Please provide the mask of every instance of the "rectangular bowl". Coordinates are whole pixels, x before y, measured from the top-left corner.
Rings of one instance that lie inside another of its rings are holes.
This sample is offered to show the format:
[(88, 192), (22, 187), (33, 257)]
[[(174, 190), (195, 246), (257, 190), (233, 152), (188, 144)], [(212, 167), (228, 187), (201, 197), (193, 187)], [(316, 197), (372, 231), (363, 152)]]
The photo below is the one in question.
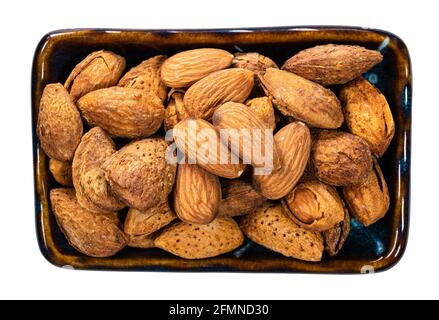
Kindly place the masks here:
[[(42, 38), (35, 52), (32, 73), (32, 112), (35, 195), (35, 212), (37, 236), (41, 252), (48, 261), (57, 266), (69, 268), (95, 270), (181, 271), (274, 272), (331, 273), (366, 273), (386, 270), (396, 264), (404, 253), (408, 236), (409, 210), (411, 119), (411, 69), (408, 51), (401, 39), (386, 31), (349, 27), (281, 27), (277, 28), (242, 29), (195, 30), (62, 30), (49, 33)], [(45, 85), (54, 82), (63, 83), (74, 66), (90, 52), (101, 49), (111, 50), (127, 59), (127, 70), (146, 58), (159, 54), (171, 55), (179, 51), (202, 47), (217, 47), (233, 52), (239, 51), (258, 52), (271, 58), (280, 65), (295, 53), (305, 48), (327, 43), (360, 45), (370, 49), (380, 50), (384, 57), (384, 61), (365, 74), (366, 78), (382, 91), (391, 107), (396, 127), (395, 136), (386, 154), (380, 161), (389, 189), (391, 204), (386, 217), (369, 228), (364, 228), (353, 218), (351, 224), (351, 232), (342, 251), (336, 257), (326, 258), (320, 263), (310, 263), (284, 257), (248, 241), (243, 246), (231, 253), (213, 258), (192, 261), (179, 258), (158, 249), (143, 249), (126, 248), (114, 257), (99, 259), (85, 256), (73, 249), (67, 242), (60, 230), (51, 211), (48, 199), (48, 191), (56, 185), (48, 170), (48, 159), (40, 148), (35, 132), (39, 101)]]

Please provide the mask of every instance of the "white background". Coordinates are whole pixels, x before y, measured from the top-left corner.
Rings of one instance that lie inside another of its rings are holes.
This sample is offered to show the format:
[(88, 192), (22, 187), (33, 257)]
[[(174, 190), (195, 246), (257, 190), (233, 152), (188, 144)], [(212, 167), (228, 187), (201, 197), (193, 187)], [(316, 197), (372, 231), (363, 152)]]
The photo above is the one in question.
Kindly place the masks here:
[[(2, 1), (0, 12), (0, 142), (0, 298), (66, 298), (195, 299), (215, 298), (234, 299), (297, 299), (320, 298), (438, 298), (438, 251), (439, 222), (438, 127), (439, 109), (438, 60), (437, 9), (433, 7), (435, 1), (274, 1), (188, 1), (81, 1), (15, 1)], [(414, 79), (413, 114), (411, 227), (407, 251), (402, 261), (388, 272), (369, 276), (295, 275), (287, 274), (212, 274), (92, 272), (82, 272), (57, 269), (44, 260), (38, 249), (34, 226), (30, 102), (30, 86), (31, 64), (35, 47), (44, 34), (55, 29), (83, 27), (140, 28), (196, 28), (316, 25), (351, 25), (384, 29), (399, 35), (407, 44), (412, 57)]]

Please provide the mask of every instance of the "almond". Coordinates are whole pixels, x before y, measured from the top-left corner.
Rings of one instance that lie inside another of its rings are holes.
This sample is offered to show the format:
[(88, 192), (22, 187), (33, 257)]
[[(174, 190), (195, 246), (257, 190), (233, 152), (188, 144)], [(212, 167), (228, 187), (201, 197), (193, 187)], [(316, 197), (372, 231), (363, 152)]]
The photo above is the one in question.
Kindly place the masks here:
[(213, 125), (206, 121), (201, 119), (186, 119), (174, 127), (173, 134), (174, 140), (178, 148), (186, 156), (189, 163), (196, 164), (211, 173), (224, 178), (236, 178), (240, 176), (245, 169), (245, 165), (240, 161), (239, 157), (233, 155), (227, 146), (221, 142), (219, 134)]
[(267, 94), (274, 100), (274, 104), (284, 116), (291, 116), (298, 120), (302, 121), (313, 127), (333, 129), (340, 127), (343, 122), (343, 114), (340, 103), (334, 93), (318, 84), (289, 72), (280, 70), (270, 67), (260, 79)]
[(167, 225), (176, 219), (176, 215), (170, 208), (167, 200), (144, 211), (141, 211), (134, 208), (130, 208), (127, 215), (124, 226), (124, 232), (127, 234), (132, 236), (149, 235)]
[(312, 147), (311, 158), (315, 175), (318, 179), (325, 183), (336, 186), (345, 186), (359, 184), (365, 181), (372, 169), (372, 157), (367, 143), (361, 138), (345, 132), (326, 130), (322, 130), (316, 136)]
[(267, 57), (255, 52), (250, 52), (248, 53), (235, 53), (234, 58), (232, 64), (233, 67), (241, 68), (250, 70), (256, 75), (263, 75), (267, 68), (279, 68), (274, 61)]
[(105, 178), (105, 174), (101, 167), (106, 159), (116, 152), (115, 145), (109, 136), (99, 127), (94, 127), (83, 136), (74, 156), (72, 166), (72, 178), (75, 189), (78, 202), (84, 208), (94, 212), (101, 212), (116, 211), (121, 209), (126, 206), (114, 196)]
[(167, 107), (165, 111), (165, 115), (164, 124), (165, 130), (169, 130), (174, 128), (179, 122), (184, 120), (188, 118), (189, 116), (185, 108), (183, 100), (184, 92), (174, 91), (170, 95), (170, 100)]
[(141, 210), (146, 210), (165, 201), (172, 189), (174, 182), (176, 169), (176, 165), (168, 162), (166, 155), (168, 144), (163, 138), (150, 138), (132, 142), (122, 148), (106, 160), (102, 167), (104, 169), (106, 179), (109, 183), (113, 192), (129, 206)]
[(237, 102), (241, 103), (245, 101), (251, 92), (254, 84), (253, 73), (248, 70), (238, 68), (234, 68), (215, 72), (197, 82), (188, 89), (184, 97), (184, 104), (188, 113), (193, 117), (209, 120), (217, 107), (226, 102)]
[(184, 164), (178, 165), (174, 194), (174, 205), (176, 213), (181, 220), (191, 223), (204, 224), (208, 224), (217, 216), (218, 212), (219, 204), (221, 200), (221, 186), (218, 177), (213, 175), (196, 165)]
[(42, 95), (40, 101), (37, 125), (37, 133), (41, 147), (46, 154), (51, 158), (61, 161), (68, 161), (72, 159), (76, 148), (79, 143), (83, 133), (83, 127), (80, 115), (69, 94), (60, 83), (46, 85)]
[(229, 217), (245, 215), (252, 213), (267, 202), (267, 199), (255, 190), (249, 182), (241, 179), (236, 179), (234, 180), (226, 180), (221, 183), (222, 189), (222, 199), (219, 208), (218, 216)]
[(118, 82), (118, 86), (135, 88), (136, 89), (140, 89), (151, 92), (160, 98), (164, 103), (167, 98), (167, 88), (161, 80), (160, 73), (160, 69), (163, 63), (167, 57), (163, 55), (159, 55), (143, 61), (138, 65), (129, 70)]
[(322, 235), (324, 239), (325, 245), (325, 250), (328, 252), (330, 256), (334, 256), (339, 253), (343, 246), (349, 234), (350, 230), (350, 217), (348, 212), (345, 208), (344, 220), (339, 223), (330, 229), (323, 232), (322, 231)]
[(126, 65), (125, 59), (122, 57), (112, 52), (104, 50), (100, 50), (90, 54), (74, 68), (64, 84), (65, 88), (69, 91), (74, 101), (75, 101), (84, 95), (90, 92), (98, 89), (110, 87), (116, 85)]
[(103, 213), (97, 214), (83, 208), (77, 203), (74, 190), (72, 189), (51, 189), (50, 194), (51, 206), (57, 221), (60, 227), (70, 244), (79, 251), (89, 256), (96, 257), (108, 257), (115, 254), (124, 248), (127, 243), (127, 237), (119, 228), (119, 221), (116, 213)]
[(161, 70), (161, 76), (162, 80), (168, 87), (175, 88), (181, 88), (190, 86), (190, 85), (216, 71), (227, 68), (231, 65), (233, 59), (233, 55), (224, 50), (212, 48), (200, 48), (181, 52), (174, 55), (167, 59), (163, 64)]
[(287, 195), (282, 201), (285, 211), (292, 220), (307, 230), (320, 232), (328, 230), (332, 228), (343, 220), (345, 211), (344, 205), (335, 188), (327, 185), (317, 180), (311, 180), (298, 184), (292, 192)]
[(383, 57), (379, 51), (369, 50), (359, 46), (329, 44), (317, 46), (301, 51), (286, 61), (282, 69), (292, 72), (302, 77), (326, 86), (328, 85), (343, 84), (358, 77), (378, 63), (382, 61)]
[(146, 249), (155, 247), (154, 242), (154, 237), (151, 235), (139, 235), (137, 236), (129, 236), (129, 241), (127, 245), (128, 246), (134, 248)]
[(231, 218), (218, 218), (206, 225), (200, 225), (189, 223), (181, 222), (171, 226), (163, 231), (154, 241), (155, 246), (171, 253), (177, 256), (187, 259), (199, 259), (213, 257), (232, 251), (241, 245), (244, 239), (243, 235), (236, 222)]
[(50, 159), (49, 164), (49, 169), (56, 182), (64, 186), (71, 186), (72, 184), (72, 166), (70, 162), (65, 162), (54, 159)]
[(223, 142), (232, 148), (232, 152), (239, 154), (240, 158), (246, 163), (250, 163), (255, 167), (260, 167), (269, 172), (280, 168), (281, 164), (276, 145), (274, 145), (273, 140), (272, 130), (266, 128), (264, 122), (260, 119), (246, 106), (238, 103), (229, 102), (224, 104), (216, 110), (212, 119), (213, 123), (218, 130), (221, 130), (221, 138)]
[(279, 130), (274, 137), (275, 142), (281, 162), (281, 168), (273, 171), (269, 174), (264, 174), (260, 175), (253, 173), (253, 180), (259, 192), (270, 200), (279, 199), (287, 195), (294, 187), (301, 177), (306, 167), (309, 158), (311, 146), (311, 136), (308, 128), (303, 122), (293, 122)]
[(246, 216), (241, 220), (240, 225), (241, 229), (247, 237), (256, 243), (281, 254), (288, 257), (293, 257), (297, 259), (316, 262), (321, 260), (324, 248), (322, 236), (318, 233), (305, 230), (290, 219), (285, 213), (280, 204), (269, 204)]
[(376, 159), (372, 159), (374, 163), (372, 172), (368, 176), (366, 180), (362, 184), (343, 188), (343, 195), (353, 216), (357, 219), (365, 226), (369, 226), (385, 216), (390, 206), (388, 188), (382, 172)]
[(340, 98), (343, 103), (346, 122), (350, 132), (364, 139), (368, 144), (372, 152), (381, 157), (387, 149), (395, 133), (395, 126), (390, 108), (385, 98), (378, 89), (363, 78), (359, 78), (343, 86), (340, 92)]
[(274, 130), (276, 126), (276, 122), (274, 110), (273, 105), (271, 101), (268, 97), (258, 97), (247, 101), (245, 103), (261, 120), (265, 123), (267, 128)]
[(155, 94), (139, 89), (120, 87), (112, 87), (94, 91), (87, 94), (78, 100), (78, 107), (81, 111), (83, 116), (91, 126), (98, 126), (107, 131), (110, 135), (118, 137), (131, 138), (147, 137), (155, 133), (160, 127), (164, 118), (164, 107), (161, 101)]

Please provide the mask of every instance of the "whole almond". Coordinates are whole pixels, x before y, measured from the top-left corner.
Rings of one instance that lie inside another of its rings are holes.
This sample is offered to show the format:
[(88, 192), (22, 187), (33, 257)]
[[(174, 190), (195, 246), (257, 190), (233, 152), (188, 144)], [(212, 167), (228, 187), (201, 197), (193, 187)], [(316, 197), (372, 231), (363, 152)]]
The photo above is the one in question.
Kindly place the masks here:
[(316, 135), (312, 148), (311, 158), (315, 175), (318, 179), (325, 183), (336, 186), (345, 186), (359, 184), (365, 181), (372, 169), (372, 157), (367, 143), (361, 138), (349, 133), (339, 131), (323, 130)]
[(345, 213), (343, 221), (340, 222), (330, 229), (323, 232), (322, 231), (322, 235), (324, 239), (325, 245), (325, 249), (329, 254), (331, 256), (335, 256), (342, 249), (350, 231), (350, 218), (348, 210), (344, 209)]
[(141, 210), (145, 210), (165, 201), (172, 189), (174, 182), (176, 169), (176, 165), (172, 164), (167, 161), (167, 153), (168, 144), (163, 138), (150, 138), (132, 142), (122, 148), (106, 160), (102, 167), (105, 172), (105, 176), (113, 192), (129, 206)]
[(143, 61), (138, 65), (129, 70), (118, 82), (118, 86), (135, 88), (136, 89), (140, 89), (151, 92), (156, 95), (164, 102), (166, 101), (167, 97), (167, 88), (161, 80), (160, 74), (160, 70), (163, 63), (167, 57), (163, 55), (159, 55)]
[(124, 248), (128, 240), (125, 234), (119, 228), (119, 221), (116, 213), (103, 213), (97, 214), (83, 208), (77, 203), (74, 190), (72, 189), (52, 189), (50, 192), (50, 199), (53, 212), (62, 231), (71, 245), (79, 251), (89, 256), (96, 257), (108, 257), (115, 254)]
[(80, 115), (69, 94), (61, 84), (57, 83), (47, 85), (44, 90), (40, 101), (37, 125), (37, 133), (41, 147), (46, 154), (51, 158), (61, 161), (68, 161), (72, 159), (76, 148), (79, 143), (83, 133), (83, 127)]
[(273, 68), (269, 68), (264, 75), (260, 79), (267, 94), (274, 100), (274, 104), (284, 116), (291, 116), (298, 120), (302, 121), (313, 127), (333, 129), (340, 127), (343, 122), (343, 114), (340, 103), (334, 93), (318, 84), (289, 72)]
[(211, 222), (218, 215), (218, 210), (221, 199), (221, 186), (218, 177), (208, 172), (202, 168), (196, 165), (184, 164), (178, 166), (174, 192), (174, 205), (176, 213), (180, 219), (188, 223), (207, 224)]
[(231, 179), (239, 177), (245, 171), (245, 166), (236, 155), (232, 154), (229, 148), (220, 140), (220, 136), (213, 125), (206, 121), (201, 119), (186, 119), (174, 127), (173, 134), (174, 140), (178, 148), (185, 156), (190, 163), (198, 165), (207, 171), (218, 176)]
[(362, 77), (350, 82), (343, 86), (340, 92), (340, 98), (344, 106), (345, 120), (350, 132), (363, 138), (368, 144), (373, 153), (380, 157), (385, 153), (395, 133), (395, 126), (390, 108), (384, 96), (371, 84)]
[(184, 94), (183, 92), (175, 91), (170, 94), (170, 99), (167, 107), (165, 111), (164, 126), (166, 131), (174, 128), (179, 122), (184, 120), (188, 118), (189, 116), (185, 108), (183, 100)]
[(273, 105), (271, 101), (268, 97), (258, 97), (247, 101), (245, 103), (261, 120), (265, 123), (267, 128), (274, 130), (276, 126), (276, 122), (274, 110)]
[(49, 164), (49, 169), (56, 182), (64, 186), (71, 186), (72, 184), (72, 164), (69, 162), (60, 161), (55, 159), (50, 159)]
[(105, 174), (101, 167), (106, 159), (116, 152), (115, 145), (109, 136), (100, 127), (94, 127), (83, 136), (74, 156), (72, 166), (72, 178), (79, 204), (86, 209), (95, 212), (103, 212), (116, 211), (121, 209), (126, 206), (114, 196), (105, 178)]
[(232, 251), (241, 245), (244, 239), (243, 235), (236, 222), (231, 218), (218, 218), (206, 225), (200, 225), (182, 222), (173, 225), (164, 230), (154, 241), (155, 246), (171, 253), (177, 256), (187, 259), (199, 259), (213, 257)]
[(216, 71), (227, 68), (231, 65), (233, 59), (233, 55), (224, 50), (212, 48), (200, 48), (181, 52), (174, 55), (167, 59), (163, 64), (161, 68), (161, 78), (165, 85), (172, 88), (181, 88), (190, 86), (190, 85)]
[(266, 197), (273, 200), (282, 198), (288, 194), (294, 187), (301, 177), (306, 167), (309, 158), (311, 146), (311, 135), (307, 126), (301, 122), (293, 122), (279, 130), (274, 137), (274, 141), (276, 145), (281, 162), (281, 169), (272, 171), (270, 174), (263, 175), (253, 174), (253, 180), (259, 192)]
[(228, 102), (219, 107), (215, 112), (213, 116), (212, 121), (216, 128), (222, 131), (221, 138), (224, 143), (232, 147), (232, 152), (239, 154), (239, 157), (244, 160), (244, 163), (250, 163), (255, 167), (259, 167), (269, 172), (280, 168), (281, 162), (277, 148), (273, 141), (272, 130), (266, 128), (265, 123), (245, 105), (238, 103)]
[(369, 226), (385, 216), (389, 208), (390, 203), (389, 200), (389, 194), (386, 182), (378, 163), (375, 158), (372, 172), (368, 176), (364, 183), (356, 186), (344, 187), (343, 192), (344, 198), (350, 209), (353, 216), (361, 222), (365, 226)]
[(307, 230), (320, 232), (328, 230), (332, 228), (343, 220), (345, 211), (343, 202), (334, 187), (326, 185), (318, 180), (310, 180), (297, 185), (282, 201), (285, 211), (292, 220)]
[(98, 89), (110, 87), (116, 85), (126, 65), (125, 59), (122, 57), (112, 52), (104, 50), (93, 52), (78, 64), (74, 68), (67, 79), (64, 85), (69, 92), (73, 99), (75, 101), (84, 95), (90, 92)]
[(329, 44), (317, 46), (301, 51), (286, 61), (282, 68), (283, 69), (296, 74), (310, 80), (326, 86), (328, 85), (343, 84), (358, 77), (378, 63), (381, 62), (383, 57), (379, 51), (369, 50), (359, 46)]
[(127, 245), (128, 246), (134, 248), (146, 249), (155, 247), (154, 242), (154, 237), (151, 235), (139, 235), (137, 236), (129, 236), (129, 241)]
[(293, 257), (297, 259), (316, 262), (321, 260), (324, 248), (322, 236), (318, 233), (305, 230), (290, 219), (285, 213), (280, 204), (269, 204), (246, 216), (241, 220), (240, 225), (241, 229), (247, 237), (256, 243), (281, 254), (288, 257)]
[(253, 188), (251, 183), (241, 179), (235, 179), (233, 180), (226, 180), (221, 183), (222, 189), (222, 199), (219, 208), (218, 216), (229, 217), (239, 216), (253, 213), (257, 209), (267, 203), (267, 199), (259, 193)]
[(279, 68), (274, 61), (267, 57), (255, 52), (250, 52), (248, 53), (235, 53), (234, 58), (232, 64), (233, 67), (241, 68), (250, 70), (256, 75), (263, 75), (267, 68)]
[(131, 138), (147, 137), (155, 133), (160, 127), (164, 118), (164, 107), (161, 101), (155, 94), (139, 89), (120, 87), (112, 87), (94, 91), (87, 94), (78, 100), (78, 107), (81, 111), (83, 116), (91, 126), (99, 126), (107, 131), (110, 135), (118, 137)]
[(177, 218), (174, 212), (170, 208), (167, 200), (144, 211), (141, 211), (134, 208), (130, 208), (126, 217), (124, 227), (124, 232), (131, 236), (149, 235), (169, 224)]
[(209, 120), (212, 116), (216, 108), (228, 101), (241, 103), (245, 101), (251, 92), (254, 84), (253, 73), (249, 70), (237, 68), (232, 68), (215, 72), (193, 84), (186, 92), (184, 98), (184, 104), (187, 111), (192, 117)]

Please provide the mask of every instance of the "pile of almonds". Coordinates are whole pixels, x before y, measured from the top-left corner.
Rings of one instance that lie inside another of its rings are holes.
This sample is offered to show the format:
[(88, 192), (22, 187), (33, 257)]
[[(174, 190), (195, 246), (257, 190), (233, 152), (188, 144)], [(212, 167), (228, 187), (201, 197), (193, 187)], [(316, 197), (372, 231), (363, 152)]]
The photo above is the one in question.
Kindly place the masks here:
[[(91, 53), (74, 68), (64, 84), (56, 83), (46, 85), (40, 101), (37, 131), (41, 147), (50, 159), (49, 168), (55, 180), (64, 187), (50, 190), (51, 207), (61, 229), (72, 246), (89, 257), (111, 257), (127, 246), (139, 248), (159, 248), (185, 259), (208, 258), (232, 251), (242, 245), (244, 237), (285, 256), (308, 261), (320, 261), (325, 251), (331, 257), (340, 251), (349, 233), (351, 214), (366, 227), (384, 217), (389, 207), (389, 196), (386, 183), (377, 160), (384, 154), (394, 136), (394, 122), (386, 98), (361, 75), (382, 60), (381, 53), (356, 46), (327, 44), (303, 50), (286, 61), (281, 69), (269, 58), (257, 53), (230, 53), (222, 49), (204, 48), (185, 51), (168, 57), (161, 55), (147, 59), (124, 74), (125, 59), (115, 53), (103, 50)], [(263, 147), (259, 154), (242, 146), (231, 148), (231, 139), (244, 142), (248, 137), (240, 133), (242, 129), (270, 130), (269, 136), (250, 136)], [(202, 152), (192, 153), (192, 148), (200, 148), (207, 138), (217, 143), (210, 150), (210, 159)], [(179, 151), (189, 161), (174, 163), (168, 157), (171, 144), (175, 145), (174, 156)], [(268, 164), (266, 154), (271, 154), (270, 170), (263, 175), (257, 172)], [(220, 133), (223, 129), (231, 134), (226, 140)], [(190, 126), (204, 135), (190, 134)], [(219, 161), (220, 155), (226, 155), (227, 163)]]

